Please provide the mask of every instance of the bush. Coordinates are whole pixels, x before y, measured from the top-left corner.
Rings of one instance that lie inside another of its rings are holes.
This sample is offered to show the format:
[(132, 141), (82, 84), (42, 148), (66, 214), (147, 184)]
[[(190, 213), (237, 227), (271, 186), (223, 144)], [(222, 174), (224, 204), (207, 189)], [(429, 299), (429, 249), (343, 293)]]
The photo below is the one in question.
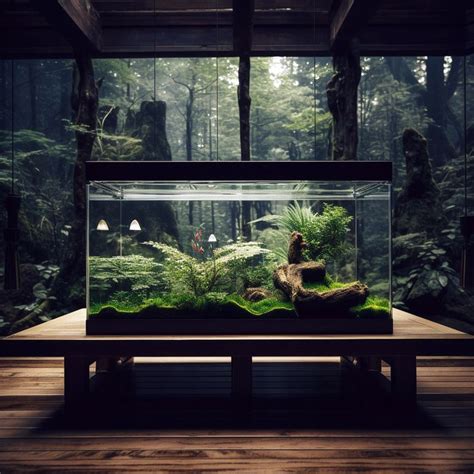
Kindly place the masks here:
[(297, 202), (288, 207), (278, 220), (280, 226), (284, 228), (289, 234), (294, 231), (300, 232), (308, 246), (304, 254), (307, 259), (312, 260), (336, 260), (349, 250), (350, 247), (346, 240), (346, 238), (352, 218), (345, 208), (326, 203), (324, 204), (322, 213), (315, 213), (308, 207), (302, 207)]

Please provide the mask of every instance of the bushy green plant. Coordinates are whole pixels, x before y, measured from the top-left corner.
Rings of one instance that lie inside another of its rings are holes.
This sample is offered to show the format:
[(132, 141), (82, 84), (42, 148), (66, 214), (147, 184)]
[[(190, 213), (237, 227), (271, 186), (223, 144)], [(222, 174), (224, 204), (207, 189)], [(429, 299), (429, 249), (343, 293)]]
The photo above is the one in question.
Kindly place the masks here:
[(244, 289), (252, 287), (262, 287), (270, 289), (274, 289), (273, 280), (273, 271), (278, 266), (278, 262), (276, 261), (269, 255), (269, 258), (265, 258), (265, 260), (257, 265), (252, 265), (239, 269), (239, 276), (241, 281), (241, 285)]
[(304, 207), (296, 202), (289, 206), (279, 218), (279, 225), (289, 233), (296, 231), (302, 234), (307, 246), (304, 255), (311, 260), (335, 260), (342, 256), (349, 248), (346, 238), (352, 218), (344, 207), (324, 203), (322, 213), (313, 212), (309, 207)]
[(156, 262), (155, 259), (144, 257), (140, 255), (131, 255), (129, 256), (101, 257), (95, 256), (89, 257), (90, 290), (104, 294), (112, 291), (139, 292), (146, 295), (150, 290), (164, 286), (161, 274), (162, 265)]
[(211, 255), (206, 258), (202, 253), (195, 256), (188, 255), (178, 249), (163, 243), (153, 242), (145, 242), (160, 252), (164, 257), (164, 275), (175, 293), (189, 293), (197, 297), (213, 292), (225, 281), (227, 277), (235, 271), (236, 266), (241, 266), (251, 258), (268, 253), (268, 250), (264, 249), (257, 242), (244, 242), (231, 244), (211, 251)]

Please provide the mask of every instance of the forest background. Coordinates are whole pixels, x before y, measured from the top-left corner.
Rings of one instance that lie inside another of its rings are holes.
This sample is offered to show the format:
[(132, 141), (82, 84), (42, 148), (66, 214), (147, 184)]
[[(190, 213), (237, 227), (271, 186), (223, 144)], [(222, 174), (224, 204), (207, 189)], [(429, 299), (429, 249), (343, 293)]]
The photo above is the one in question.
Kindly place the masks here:
[[(395, 306), (471, 331), (474, 327), (473, 294), (461, 288), (459, 276), (463, 240), (458, 221), (465, 211), (474, 212), (474, 164), (471, 153), (474, 143), (474, 55), (465, 59), (460, 57), (361, 57), (362, 75), (358, 93), (359, 160), (391, 160), (394, 164), (394, 208), (396, 213), (398, 196), (407, 182), (402, 140), (404, 129), (415, 128), (427, 138), (433, 181), (438, 191), (432, 203), (438, 224), (429, 228), (423, 227), (424, 216), (405, 216), (410, 224), (408, 232), (399, 216), (394, 222), (393, 245), (393, 300)], [(78, 75), (74, 60), (0, 60), (0, 199), (2, 203), (10, 189), (11, 149), (13, 128), (18, 191), (23, 195), (20, 217), (22, 288), (18, 292), (0, 291), (0, 333), (6, 334), (36, 324), (85, 305), (85, 282), (79, 279), (65, 291), (61, 281), (65, 264), (74, 246), (71, 234), (74, 222), (74, 166), (76, 158), (76, 125)], [(99, 94), (98, 119), (93, 154), (95, 160), (235, 160), (241, 157), (239, 130), (238, 79), (238, 58), (218, 58), (96, 59), (93, 63)], [(251, 61), (250, 86), (250, 151), (252, 160), (331, 160), (332, 118), (327, 106), (326, 87), (333, 74), (330, 58), (297, 57), (253, 57)], [(467, 202), (464, 190), (464, 154), (465, 132), (467, 147)], [(150, 108), (161, 117), (161, 125), (150, 127)], [(466, 124), (464, 120), (464, 89), (466, 93)], [(6, 216), (2, 213), (0, 227), (5, 228)], [(159, 104), (159, 110), (153, 109), (154, 98)], [(252, 209), (252, 214), (258, 216), (258, 209)], [(2, 244), (0, 258), (4, 259)]]

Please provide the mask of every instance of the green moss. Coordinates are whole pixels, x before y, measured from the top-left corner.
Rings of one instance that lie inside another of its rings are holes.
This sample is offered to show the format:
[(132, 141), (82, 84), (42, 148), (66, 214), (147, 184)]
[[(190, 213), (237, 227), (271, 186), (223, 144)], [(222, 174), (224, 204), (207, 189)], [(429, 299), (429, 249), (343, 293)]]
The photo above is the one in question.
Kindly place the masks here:
[(200, 297), (185, 294), (179, 295), (172, 294), (158, 295), (146, 300), (143, 304), (132, 306), (113, 300), (104, 305), (93, 305), (90, 310), (91, 316), (101, 318), (163, 318), (167, 317), (184, 318), (237, 318), (246, 317), (285, 318), (297, 317), (291, 302), (281, 300), (276, 297), (267, 298), (258, 302), (248, 301), (236, 294), (226, 295), (222, 293), (210, 293)]
[(376, 296), (369, 296), (364, 304), (355, 307), (351, 309), (351, 313), (357, 317), (366, 319), (375, 318), (382, 318), (389, 317), (390, 313), (389, 304), (389, 300), (387, 299)]
[(344, 283), (335, 281), (328, 275), (326, 275), (323, 281), (319, 282), (310, 282), (312, 283), (306, 282), (304, 284), (304, 288), (310, 290), (314, 290), (323, 293), (323, 292), (335, 289), (343, 288), (351, 285), (353, 282), (348, 283)]
[[(90, 309), (91, 316), (102, 318), (207, 318), (252, 318), (256, 317), (273, 318), (291, 318), (296, 316), (293, 304), (289, 301), (283, 300), (276, 295), (254, 303), (237, 294), (228, 294), (221, 292), (210, 292), (202, 296), (197, 297), (191, 294), (156, 293), (139, 304), (133, 304), (131, 299), (118, 292), (112, 299), (105, 304), (95, 304)], [(352, 307), (347, 317), (360, 318), (386, 318), (390, 316), (389, 300), (376, 296), (369, 296), (363, 305)], [(328, 274), (322, 282), (305, 284), (305, 288), (315, 290), (321, 293), (350, 285), (352, 283), (345, 283), (334, 281)]]

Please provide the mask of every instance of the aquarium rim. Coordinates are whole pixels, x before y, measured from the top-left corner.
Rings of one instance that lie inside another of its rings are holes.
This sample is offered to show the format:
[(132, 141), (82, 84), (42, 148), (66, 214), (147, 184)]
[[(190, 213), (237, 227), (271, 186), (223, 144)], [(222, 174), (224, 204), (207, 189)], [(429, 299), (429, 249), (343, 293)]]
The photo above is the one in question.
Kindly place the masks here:
[(392, 161), (197, 161), (193, 162), (183, 161), (87, 161), (86, 166), (86, 181), (182, 181), (203, 181), (248, 182), (262, 181), (266, 182), (277, 181), (374, 181), (392, 182)]

